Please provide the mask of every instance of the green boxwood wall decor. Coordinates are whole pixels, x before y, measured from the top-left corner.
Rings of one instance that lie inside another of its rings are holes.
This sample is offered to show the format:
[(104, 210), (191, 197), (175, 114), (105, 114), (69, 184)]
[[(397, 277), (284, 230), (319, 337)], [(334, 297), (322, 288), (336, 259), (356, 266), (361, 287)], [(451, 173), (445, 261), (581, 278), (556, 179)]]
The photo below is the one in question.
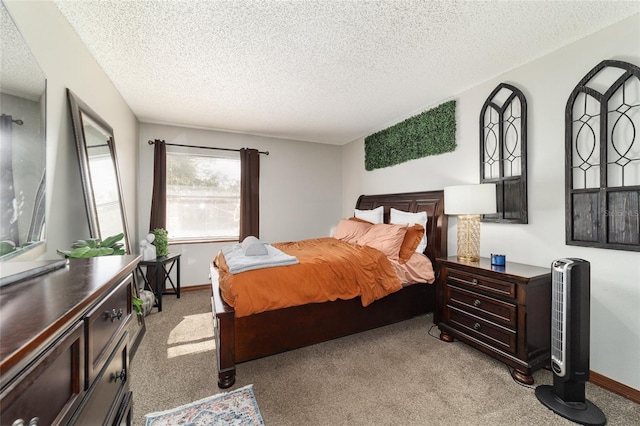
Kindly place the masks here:
[(386, 129), (375, 133), (365, 138), (365, 170), (372, 170), (402, 163), (414, 159), (454, 151), (456, 147), (455, 134), (456, 130), (455, 109), (455, 99), (407, 119)]

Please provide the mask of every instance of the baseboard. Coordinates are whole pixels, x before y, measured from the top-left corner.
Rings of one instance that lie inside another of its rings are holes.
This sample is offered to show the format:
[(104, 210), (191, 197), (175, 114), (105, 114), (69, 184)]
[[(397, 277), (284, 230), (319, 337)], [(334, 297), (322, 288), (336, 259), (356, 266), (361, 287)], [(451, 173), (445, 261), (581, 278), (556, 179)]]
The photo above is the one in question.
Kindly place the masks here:
[(181, 292), (183, 292), (188, 291), (186, 292), (194, 291), (211, 290), (211, 284), (201, 284), (203, 285), (186, 286), (182, 286), (181, 288)]
[(590, 377), (589, 381), (607, 390), (617, 394), (626, 398), (636, 403), (640, 404), (640, 391), (623, 384), (615, 381), (607, 377), (593, 371), (590, 371)]

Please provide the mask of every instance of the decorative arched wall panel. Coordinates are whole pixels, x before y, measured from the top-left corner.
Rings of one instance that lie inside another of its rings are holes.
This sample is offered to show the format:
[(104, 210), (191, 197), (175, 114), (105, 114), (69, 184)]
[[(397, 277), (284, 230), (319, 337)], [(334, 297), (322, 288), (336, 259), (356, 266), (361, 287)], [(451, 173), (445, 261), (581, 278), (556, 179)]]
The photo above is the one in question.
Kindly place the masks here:
[(528, 220), (527, 195), (527, 162), (526, 158), (527, 134), (527, 108), (526, 99), (521, 91), (512, 85), (501, 82), (491, 93), (483, 105), (480, 116), (480, 183), (496, 183), (497, 214), (483, 215), (482, 220), (486, 222), (513, 223), (527, 224)]
[(605, 60), (592, 69), (575, 87), (568, 100), (565, 112), (565, 162), (566, 244), (635, 251), (640, 250), (640, 68), (624, 61)]

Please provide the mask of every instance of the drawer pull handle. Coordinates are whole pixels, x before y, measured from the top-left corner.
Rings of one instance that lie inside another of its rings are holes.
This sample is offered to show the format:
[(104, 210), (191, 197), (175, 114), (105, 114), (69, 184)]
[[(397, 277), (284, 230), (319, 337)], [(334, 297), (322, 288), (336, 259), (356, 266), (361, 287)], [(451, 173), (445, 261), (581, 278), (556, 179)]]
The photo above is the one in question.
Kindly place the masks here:
[(474, 284), (478, 284), (478, 279), (474, 278), (470, 281)]
[(481, 327), (481, 325), (480, 324), (476, 322), (473, 326), (473, 329), (477, 331), (479, 331)]
[(111, 311), (110, 318), (111, 322), (114, 322), (116, 319), (119, 320), (122, 318), (123, 314), (123, 310), (121, 309), (120, 308), (117, 312), (115, 308)]
[(476, 299), (473, 303), (474, 306), (476, 307), (480, 307), (481, 303), (482, 302), (478, 299)]
[(111, 377), (117, 384), (118, 379), (121, 379), (123, 383), (125, 380), (126, 382), (126, 369), (123, 369), (119, 372), (113, 373), (112, 372)]

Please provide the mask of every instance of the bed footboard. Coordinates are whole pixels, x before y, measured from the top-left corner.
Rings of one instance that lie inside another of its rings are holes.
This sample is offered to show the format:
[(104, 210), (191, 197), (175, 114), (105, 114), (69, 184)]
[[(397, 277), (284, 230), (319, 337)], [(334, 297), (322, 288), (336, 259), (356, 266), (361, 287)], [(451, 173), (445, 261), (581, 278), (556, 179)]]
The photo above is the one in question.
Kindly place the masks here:
[(218, 376), (218, 386), (223, 389), (231, 387), (235, 382), (236, 378), (235, 355), (235, 313), (234, 309), (225, 303), (220, 296), (218, 284), (218, 273), (216, 268), (212, 264), (210, 267), (210, 274), (212, 286), (212, 295), (211, 299), (212, 309), (212, 316), (214, 331), (214, 337)]

